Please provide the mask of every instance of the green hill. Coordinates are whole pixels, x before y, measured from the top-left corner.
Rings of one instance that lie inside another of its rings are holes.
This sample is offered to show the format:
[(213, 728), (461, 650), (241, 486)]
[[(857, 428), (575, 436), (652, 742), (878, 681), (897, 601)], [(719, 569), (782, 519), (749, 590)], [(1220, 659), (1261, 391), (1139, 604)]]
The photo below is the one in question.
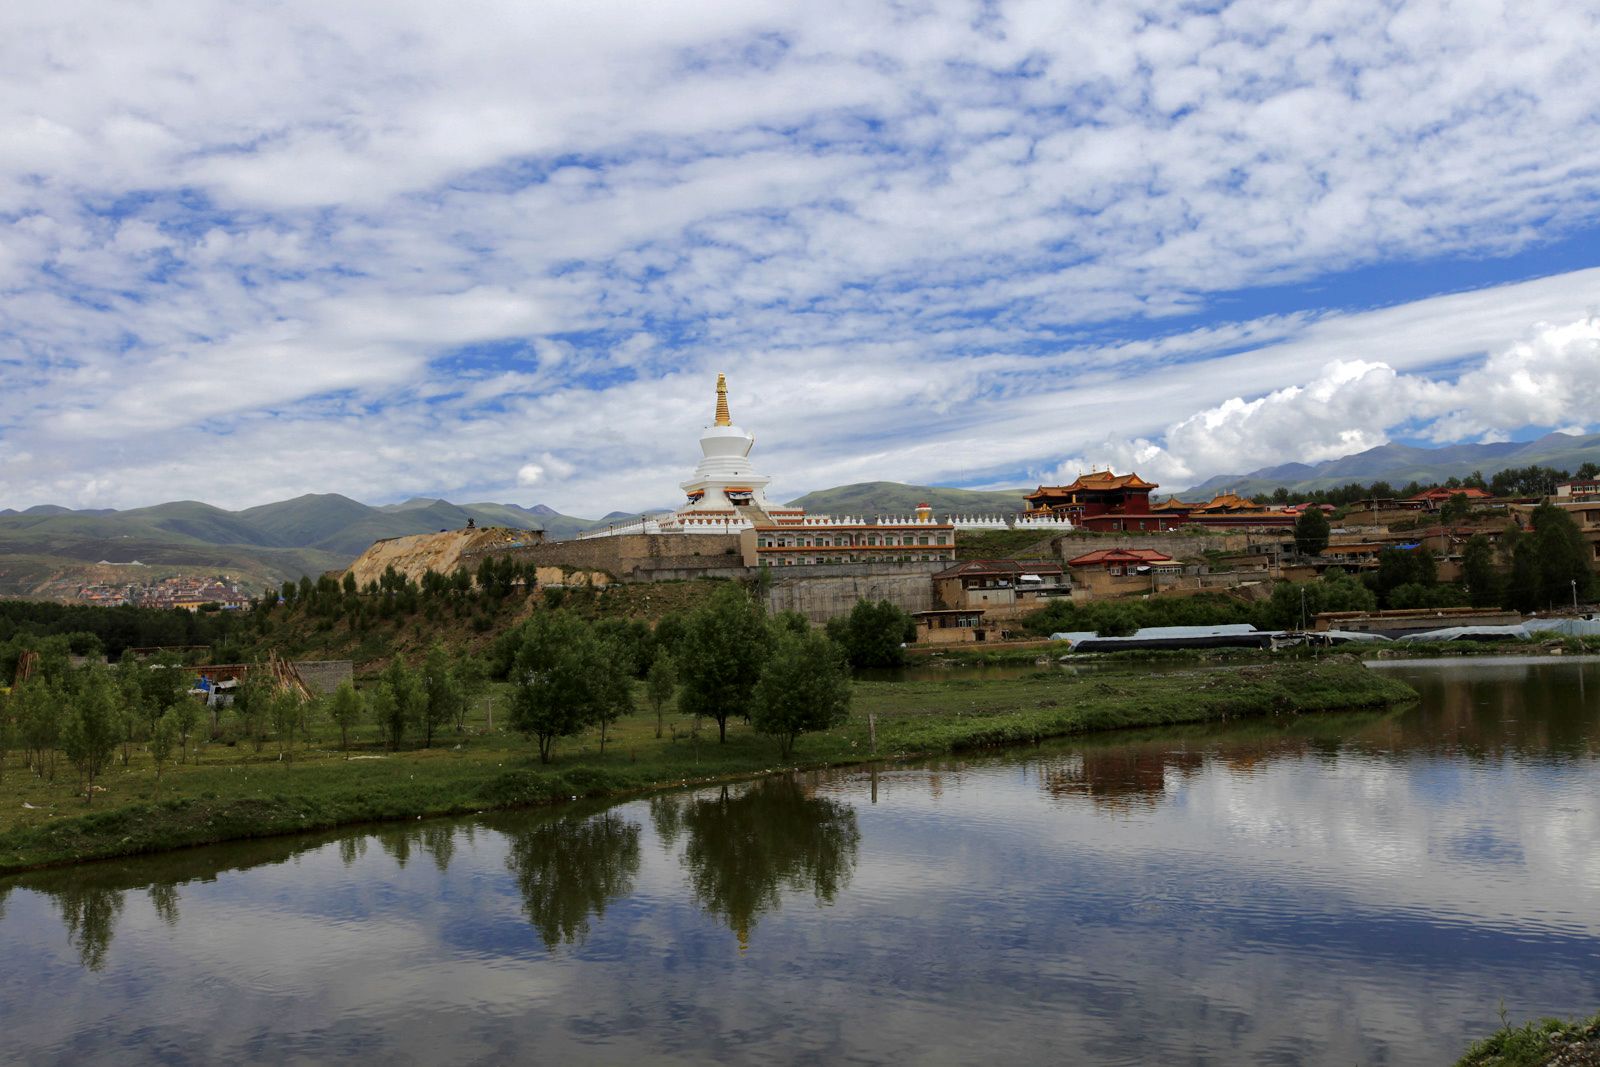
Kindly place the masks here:
[(810, 493), (790, 502), (790, 506), (803, 508), (812, 513), (859, 516), (872, 516), (880, 514), (910, 514), (919, 503), (928, 503), (940, 516), (951, 513), (974, 514), (1010, 514), (1024, 510), (1023, 496), (1029, 489), (984, 491), (913, 485), (894, 482), (870, 482), (852, 484)]
[[(593, 525), (593, 520), (562, 515), (549, 508), (484, 503), (460, 506), (441, 500), (418, 500), (377, 508), (338, 494), (311, 494), (233, 512), (196, 501), (178, 501), (124, 511), (101, 509), (77, 511), (49, 505), (0, 512), (0, 595), (66, 595), (85, 582), (150, 580), (176, 573), (227, 573), (245, 580), (249, 586), (263, 586), (343, 567), (378, 539), (464, 527), (470, 518), (479, 524), (543, 530), (556, 539)], [(99, 564), (127, 565), (135, 561), (150, 569), (116, 573)]]

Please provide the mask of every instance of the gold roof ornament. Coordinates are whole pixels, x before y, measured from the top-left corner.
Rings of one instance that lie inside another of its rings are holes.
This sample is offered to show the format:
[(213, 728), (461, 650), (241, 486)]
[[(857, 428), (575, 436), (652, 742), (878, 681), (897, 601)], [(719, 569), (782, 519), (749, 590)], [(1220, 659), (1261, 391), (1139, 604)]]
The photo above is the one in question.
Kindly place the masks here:
[(727, 399), (727, 388), (725, 374), (719, 373), (716, 384), (717, 400), (715, 420), (715, 426), (731, 426), (731, 419)]

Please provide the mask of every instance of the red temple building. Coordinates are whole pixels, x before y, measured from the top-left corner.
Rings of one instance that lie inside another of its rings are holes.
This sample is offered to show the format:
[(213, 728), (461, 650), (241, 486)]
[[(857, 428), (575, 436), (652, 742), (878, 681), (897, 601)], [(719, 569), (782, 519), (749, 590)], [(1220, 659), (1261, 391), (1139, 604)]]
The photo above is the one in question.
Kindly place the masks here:
[(1149, 501), (1150, 493), (1159, 486), (1140, 479), (1137, 474), (1115, 475), (1108, 471), (1081, 475), (1070, 485), (1049, 487), (1041, 486), (1026, 498), (1028, 515), (1053, 515), (1066, 518), (1081, 528), (1099, 531), (1157, 531), (1171, 529), (1183, 523), (1183, 515), (1153, 510)]

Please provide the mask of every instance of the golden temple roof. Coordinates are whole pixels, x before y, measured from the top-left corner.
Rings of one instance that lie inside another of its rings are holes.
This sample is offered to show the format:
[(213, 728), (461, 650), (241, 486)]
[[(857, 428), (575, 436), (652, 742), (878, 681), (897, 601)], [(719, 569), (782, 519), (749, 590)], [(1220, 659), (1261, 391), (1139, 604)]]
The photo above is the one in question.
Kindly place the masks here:
[(1071, 485), (1050, 487), (1041, 486), (1033, 493), (1024, 498), (1030, 499), (1048, 494), (1052, 495), (1081, 490), (1146, 489), (1152, 490), (1159, 487), (1157, 483), (1150, 483), (1139, 478), (1137, 474), (1116, 475), (1108, 471), (1080, 474)]
[(715, 419), (715, 426), (731, 426), (731, 418), (727, 398), (727, 386), (724, 374), (719, 373), (716, 385), (717, 399)]

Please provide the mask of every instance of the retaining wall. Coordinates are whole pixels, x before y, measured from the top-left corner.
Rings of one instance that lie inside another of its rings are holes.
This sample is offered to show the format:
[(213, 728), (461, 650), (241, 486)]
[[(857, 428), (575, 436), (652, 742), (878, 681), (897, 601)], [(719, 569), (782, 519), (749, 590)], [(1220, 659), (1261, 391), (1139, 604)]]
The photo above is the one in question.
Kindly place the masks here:
[(816, 624), (847, 615), (858, 601), (864, 599), (874, 602), (885, 600), (908, 612), (931, 610), (934, 605), (931, 575), (952, 565), (946, 561), (917, 561), (901, 563), (796, 566), (792, 568), (772, 569), (773, 581), (766, 598), (769, 612), (795, 611)]
[(743, 568), (739, 536), (720, 534), (627, 534), (501, 549), (490, 548), (483, 552), (464, 555), (462, 560), (474, 568), (482, 555), (507, 556), (545, 566), (603, 571), (625, 580), (651, 580), (661, 572), (672, 572), (674, 577), (704, 576), (707, 571)]
[(353, 665), (351, 660), (334, 660), (332, 661), (293, 661), (293, 665), (308, 688), (318, 695), (325, 695), (334, 691), (342, 682), (353, 681)]

